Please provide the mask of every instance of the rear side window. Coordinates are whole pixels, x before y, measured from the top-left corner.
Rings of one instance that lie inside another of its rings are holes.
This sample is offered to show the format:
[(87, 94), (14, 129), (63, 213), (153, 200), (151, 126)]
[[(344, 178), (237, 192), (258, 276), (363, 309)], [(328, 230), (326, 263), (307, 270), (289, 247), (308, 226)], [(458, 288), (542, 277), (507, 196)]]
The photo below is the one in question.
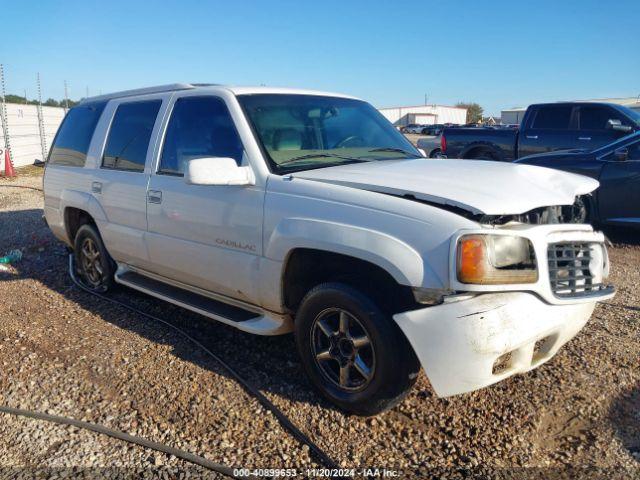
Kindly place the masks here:
[(565, 106), (559, 105), (557, 106), (549, 106), (539, 107), (533, 123), (532, 128), (539, 129), (569, 129), (573, 106)]
[(48, 163), (57, 165), (83, 167), (85, 163), (88, 150), (97, 122), (104, 109), (106, 102), (85, 104), (74, 107), (67, 114), (57, 133), (48, 159)]
[(615, 113), (607, 108), (593, 106), (585, 106), (580, 108), (580, 129), (589, 130), (605, 130), (607, 127), (607, 123), (609, 119), (619, 119), (620, 116), (615, 114)]
[(177, 99), (167, 129), (158, 173), (173, 175), (182, 175), (187, 161), (192, 159), (208, 157), (226, 157), (233, 158), (240, 165), (242, 161), (243, 147), (234, 123), (225, 103), (222, 99), (214, 97), (185, 97)]
[(103, 168), (140, 172), (144, 170), (148, 147), (152, 132), (161, 104), (161, 100), (125, 103), (119, 105), (115, 113), (108, 136), (102, 163)]

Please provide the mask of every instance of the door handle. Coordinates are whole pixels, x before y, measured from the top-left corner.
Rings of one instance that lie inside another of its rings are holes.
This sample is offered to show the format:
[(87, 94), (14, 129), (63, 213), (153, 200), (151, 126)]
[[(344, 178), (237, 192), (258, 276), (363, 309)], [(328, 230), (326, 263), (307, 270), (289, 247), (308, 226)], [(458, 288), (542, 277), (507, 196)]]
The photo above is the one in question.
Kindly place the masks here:
[(585, 141), (590, 141), (591, 139), (591, 137), (578, 137), (578, 140)]
[(538, 139), (538, 135), (526, 135), (526, 138), (529, 139)]
[(91, 189), (93, 193), (102, 193), (102, 183), (100, 182), (92, 182)]
[(147, 195), (148, 203), (161, 204), (162, 202), (162, 193), (161, 191), (153, 190), (149, 190)]

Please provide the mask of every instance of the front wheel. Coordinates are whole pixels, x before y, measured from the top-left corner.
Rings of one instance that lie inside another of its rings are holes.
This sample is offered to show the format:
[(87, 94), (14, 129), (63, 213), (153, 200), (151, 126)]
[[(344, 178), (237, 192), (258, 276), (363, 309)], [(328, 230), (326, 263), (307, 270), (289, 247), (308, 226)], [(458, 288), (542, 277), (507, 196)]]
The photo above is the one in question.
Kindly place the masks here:
[(410, 345), (391, 317), (384, 313), (368, 296), (349, 286), (337, 283), (326, 283), (313, 288), (304, 298), (296, 316), (296, 344), (305, 370), (314, 386), (329, 400), (344, 410), (360, 415), (374, 415), (390, 408), (402, 401), (415, 383), (420, 365)]

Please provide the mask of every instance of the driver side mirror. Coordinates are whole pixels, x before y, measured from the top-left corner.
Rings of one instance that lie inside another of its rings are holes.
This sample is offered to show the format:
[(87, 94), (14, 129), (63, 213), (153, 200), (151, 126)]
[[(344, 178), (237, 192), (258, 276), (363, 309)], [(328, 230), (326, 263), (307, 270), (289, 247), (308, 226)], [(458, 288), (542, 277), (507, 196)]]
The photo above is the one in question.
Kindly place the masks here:
[(629, 153), (628, 148), (624, 147), (623, 147), (616, 149), (614, 152), (614, 156), (615, 160), (620, 161), (624, 161), (628, 160), (628, 157)]
[(616, 131), (627, 133), (631, 132), (634, 129), (630, 126), (626, 125), (622, 125), (622, 122), (618, 119), (608, 119), (606, 128), (609, 129)]
[(186, 166), (184, 179), (187, 184), (198, 185), (255, 185), (255, 177), (251, 168), (247, 166), (241, 167), (237, 165), (236, 160), (226, 157), (207, 157), (193, 159), (188, 161)]

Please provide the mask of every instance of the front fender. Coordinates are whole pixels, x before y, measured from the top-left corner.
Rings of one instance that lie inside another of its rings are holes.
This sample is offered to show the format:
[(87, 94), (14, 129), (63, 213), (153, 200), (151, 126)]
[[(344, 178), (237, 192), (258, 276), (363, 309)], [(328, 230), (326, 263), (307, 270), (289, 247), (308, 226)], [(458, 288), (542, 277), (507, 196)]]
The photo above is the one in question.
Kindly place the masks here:
[(436, 277), (430, 272), (425, 272), (426, 266), (419, 253), (405, 242), (379, 231), (329, 221), (303, 218), (289, 218), (281, 221), (273, 231), (265, 248), (265, 257), (283, 263), (289, 252), (296, 248), (307, 248), (339, 253), (370, 262), (384, 269), (400, 284), (412, 286), (422, 285), (425, 275)]

